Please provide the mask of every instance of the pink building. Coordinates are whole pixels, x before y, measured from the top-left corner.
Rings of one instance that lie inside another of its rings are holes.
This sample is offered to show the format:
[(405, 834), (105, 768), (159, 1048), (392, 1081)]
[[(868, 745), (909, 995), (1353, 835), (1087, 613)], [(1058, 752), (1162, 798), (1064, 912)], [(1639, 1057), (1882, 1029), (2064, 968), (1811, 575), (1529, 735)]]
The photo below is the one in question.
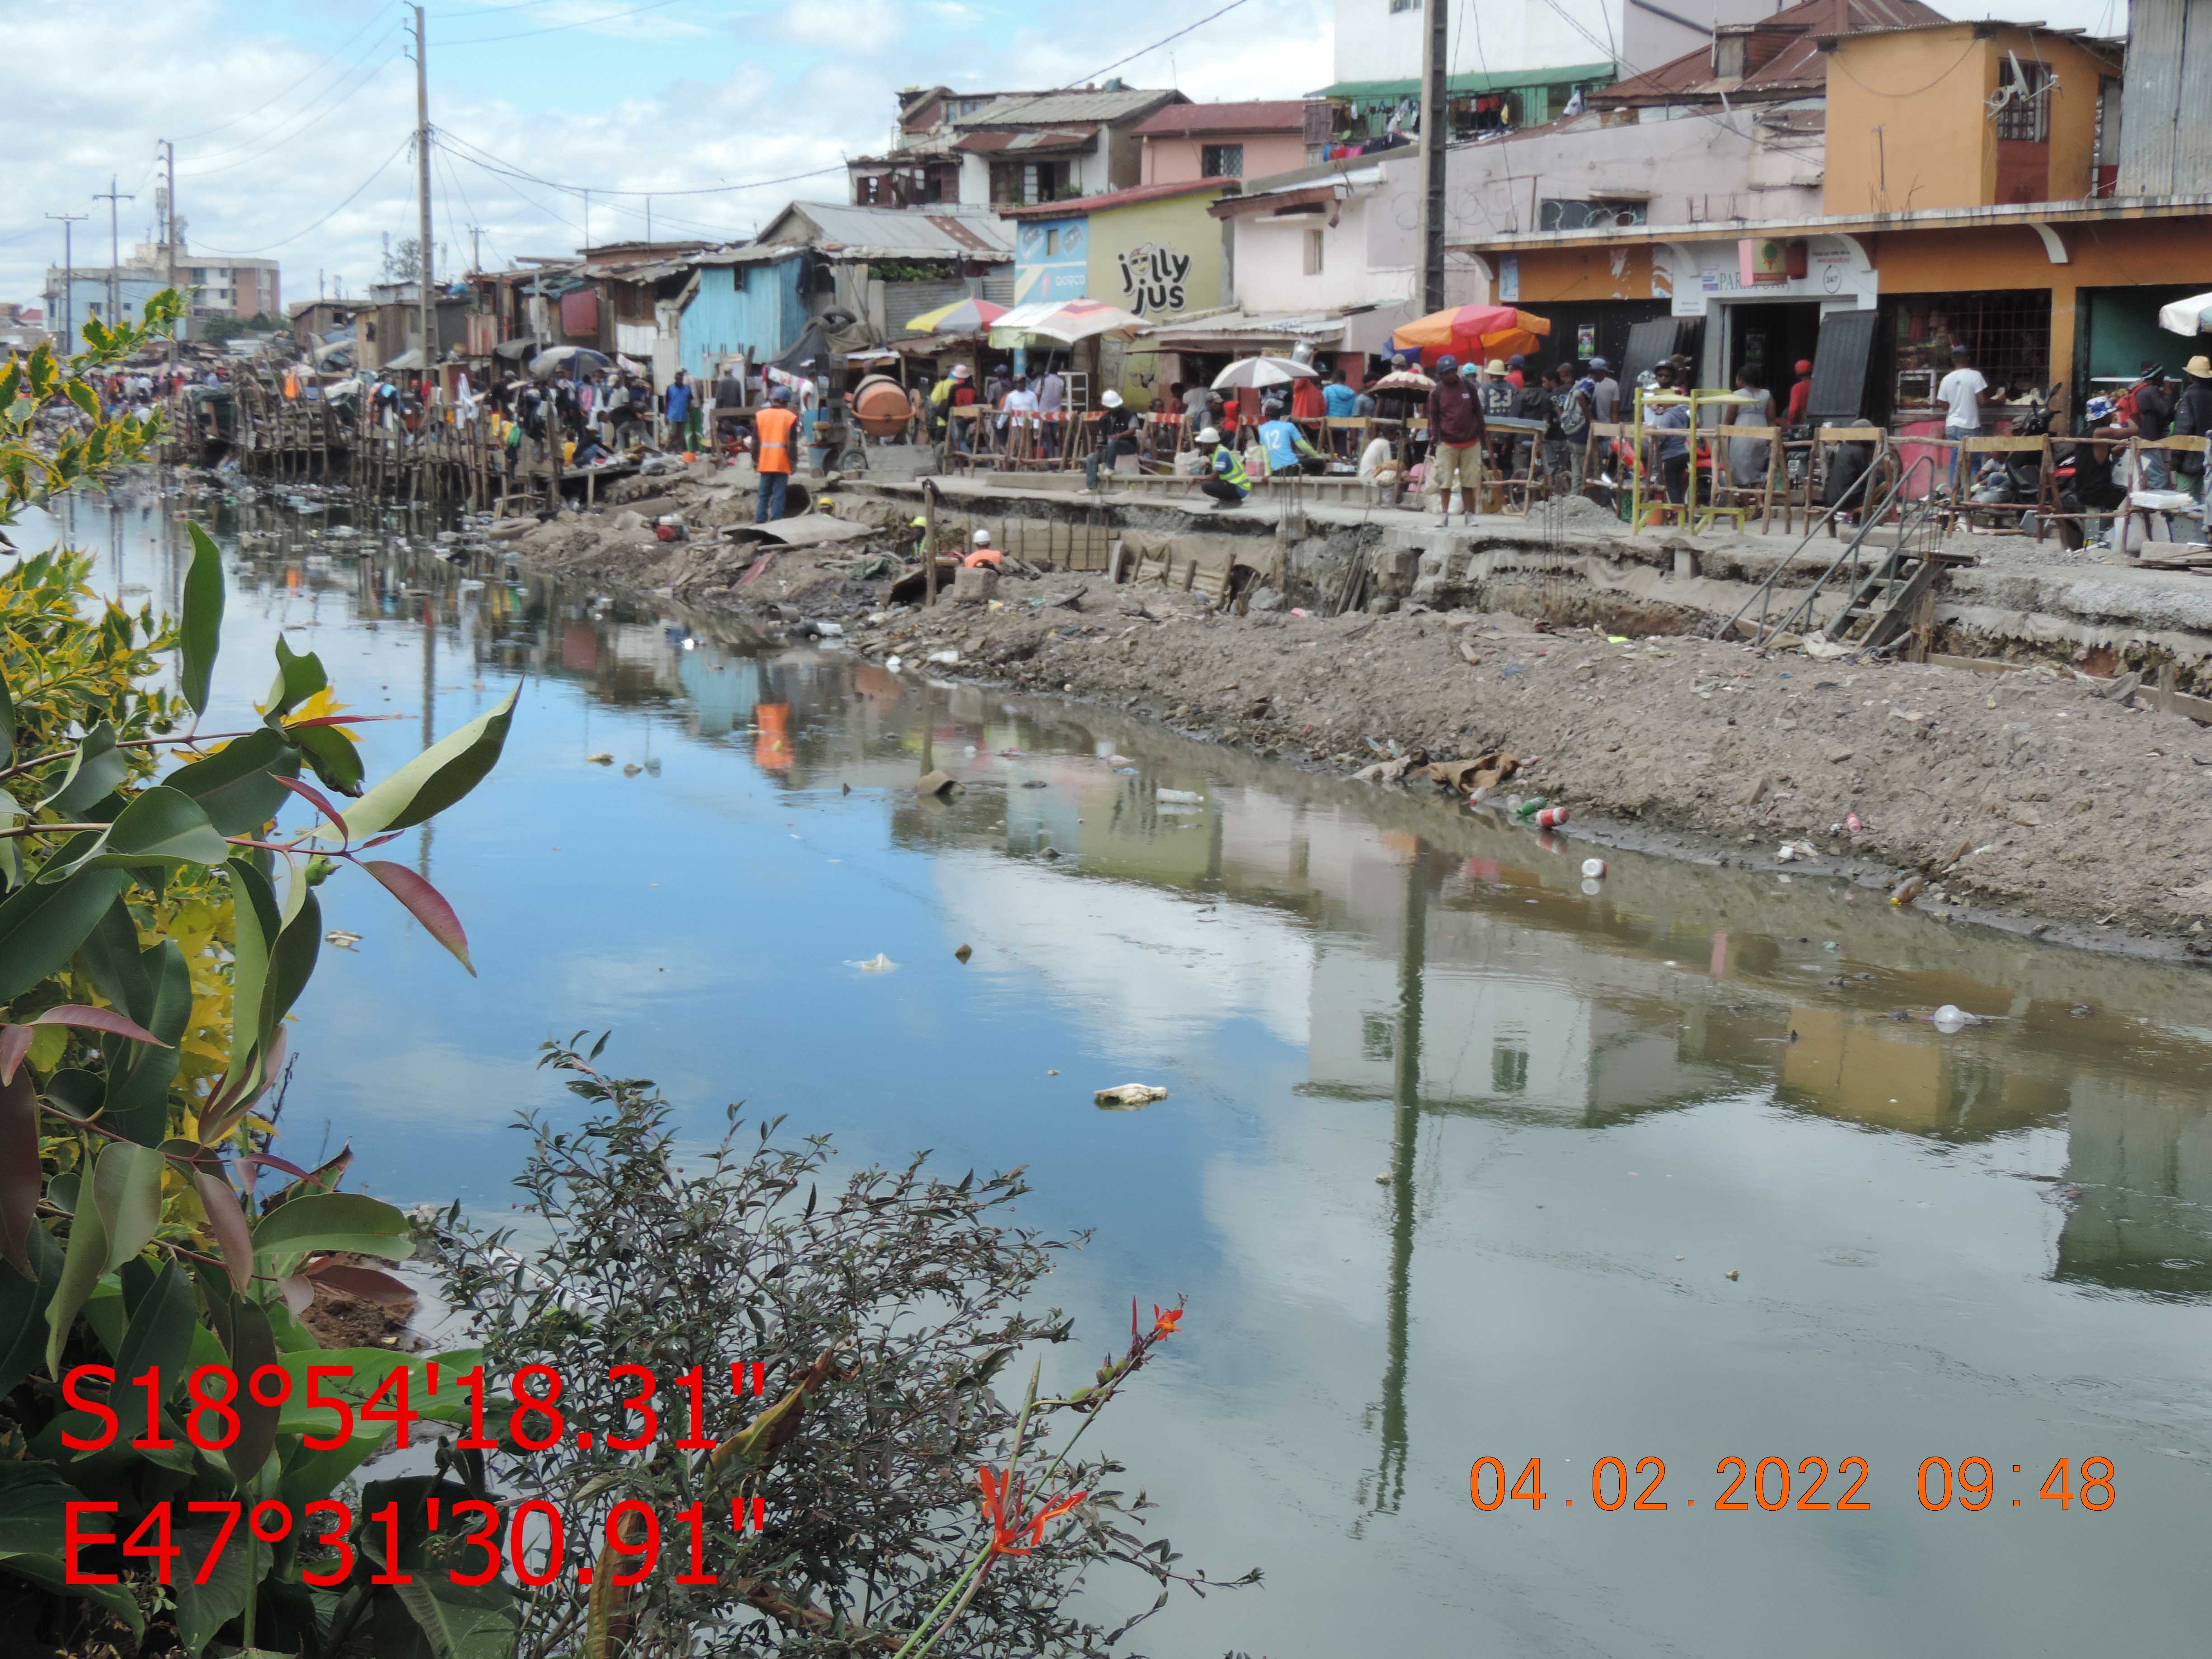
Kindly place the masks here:
[(1255, 179), (1304, 167), (1326, 144), (1328, 129), (1328, 106), (1317, 100), (1177, 104), (1159, 110), (1135, 129), (1143, 146), (1141, 184), (1183, 183), (1209, 178)]

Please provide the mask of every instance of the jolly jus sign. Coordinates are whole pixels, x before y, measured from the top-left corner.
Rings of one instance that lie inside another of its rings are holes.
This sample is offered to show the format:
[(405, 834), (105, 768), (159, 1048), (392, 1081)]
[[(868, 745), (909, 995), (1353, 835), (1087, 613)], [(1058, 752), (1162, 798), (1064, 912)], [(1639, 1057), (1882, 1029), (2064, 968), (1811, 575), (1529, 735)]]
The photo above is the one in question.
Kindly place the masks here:
[(1192, 256), (1169, 246), (1148, 241), (1116, 253), (1123, 307), (1141, 317), (1180, 313), (1188, 306), (1188, 282), (1193, 265)]

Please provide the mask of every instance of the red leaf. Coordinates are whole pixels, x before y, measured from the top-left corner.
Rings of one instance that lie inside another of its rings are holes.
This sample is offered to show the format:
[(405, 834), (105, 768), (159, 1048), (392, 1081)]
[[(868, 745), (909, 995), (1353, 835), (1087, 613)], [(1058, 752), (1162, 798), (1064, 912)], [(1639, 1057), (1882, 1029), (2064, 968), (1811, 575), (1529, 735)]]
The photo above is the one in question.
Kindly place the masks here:
[(0, 1085), (12, 1083), (17, 1068), (27, 1054), (35, 1036), (27, 1026), (10, 1024), (0, 1027)]
[(400, 863), (381, 860), (360, 860), (360, 866), (386, 886), (425, 929), (459, 959), (472, 975), (476, 973), (469, 957), (465, 932), (452, 907), (425, 878)]
[(405, 831), (393, 831), (379, 836), (363, 843), (360, 850), (368, 850), (385, 844), (399, 837)]
[(30, 1022), (34, 1024), (59, 1025), (104, 1032), (154, 1046), (168, 1047), (156, 1036), (116, 1011), (77, 1005), (64, 1005), (46, 1010)]
[(307, 1172), (290, 1162), (271, 1153), (246, 1154), (239, 1160), (241, 1164), (275, 1167), (297, 1178), (305, 1178)]
[(318, 1285), (366, 1300), (382, 1307), (395, 1308), (417, 1300), (415, 1291), (397, 1277), (380, 1271), (324, 1257), (305, 1269), (306, 1276)]
[(234, 1289), (245, 1292), (251, 1283), (253, 1256), (250, 1234), (237, 1196), (226, 1176), (194, 1167), (191, 1178), (217, 1242)]
[[(252, 1105), (283, 1073), (289, 1038), (281, 1023), (270, 1042), (258, 1087), (243, 1099), (234, 1098), (231, 1083), (227, 1078), (202, 1115), (200, 1135), (203, 1145), (212, 1146), (222, 1141), (246, 1115)], [(246, 1190), (252, 1194), (258, 1165), (249, 1163), (246, 1167)], [(252, 1073), (251, 1066), (237, 1079), (240, 1090)]]
[(29, 1228), (36, 1224), (36, 1208), (42, 1186), (37, 1131), (38, 1098), (27, 1071), (15, 1075), (0, 1091), (0, 1255), (27, 1279), (36, 1280), (27, 1249)]
[(285, 721), (284, 726), (288, 729), (357, 724), (409, 718), (402, 714), (375, 716), (351, 714), (334, 714)]
[(329, 800), (319, 791), (298, 779), (272, 774), (269, 775), (272, 781), (309, 801), (331, 822), (338, 829), (342, 836), (349, 836), (343, 817)]

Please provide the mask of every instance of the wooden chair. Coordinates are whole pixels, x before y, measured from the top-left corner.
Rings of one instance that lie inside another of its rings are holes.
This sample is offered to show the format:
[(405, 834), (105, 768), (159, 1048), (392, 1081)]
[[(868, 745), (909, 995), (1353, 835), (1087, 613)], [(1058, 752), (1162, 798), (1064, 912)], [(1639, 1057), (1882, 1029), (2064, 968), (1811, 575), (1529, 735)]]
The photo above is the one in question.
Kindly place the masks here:
[[(1881, 428), (1870, 425), (1817, 428), (1811, 441), (1802, 501), (1808, 528), (1826, 509), (1825, 504), (1829, 470), (1833, 464), (1835, 449), (1845, 444), (1868, 444), (1875, 448), (1865, 475), (1866, 483), (1859, 492), (1858, 511), (1865, 511), (1879, 494), (1876, 484), (1889, 453), (1889, 434)], [(1827, 527), (1832, 538), (1838, 534), (1835, 520), (1831, 519)]]
[[(2048, 436), (1987, 436), (1960, 440), (1958, 482), (1946, 528), (1954, 526), (1963, 518), (1971, 524), (1977, 514), (2013, 514), (2015, 527), (2029, 512), (2045, 516), (2059, 508), (2052, 483), (2052, 448)], [(2037, 458), (2037, 492), (2033, 501), (1978, 505), (1972, 501), (1973, 478), (1983, 456), (2010, 457), (2032, 454)]]
[[(1771, 530), (1776, 502), (1782, 501), (1785, 534), (1790, 531), (1790, 495), (1780, 427), (1733, 425), (1717, 428), (1712, 434), (1713, 458), (1711, 500), (1715, 512), (1734, 512), (1740, 529), (1748, 529), (1751, 515), (1758, 514), (1762, 533)], [(1727, 465), (1728, 445), (1737, 439), (1767, 442), (1767, 465), (1761, 483), (1752, 485), (1735, 484)], [(1711, 515), (1700, 515), (1704, 523)]]
[(2129, 441), (2129, 459), (2127, 474), (2130, 485), (2118, 513), (2118, 546), (2124, 551), (2128, 547), (2132, 515), (2142, 510), (2134, 505), (2135, 491), (2142, 488), (2142, 455), (2147, 451), (2168, 454), (2193, 453), (2203, 458), (2212, 447), (2212, 441), (2202, 435), (2181, 435), (2148, 441), (2137, 438)]

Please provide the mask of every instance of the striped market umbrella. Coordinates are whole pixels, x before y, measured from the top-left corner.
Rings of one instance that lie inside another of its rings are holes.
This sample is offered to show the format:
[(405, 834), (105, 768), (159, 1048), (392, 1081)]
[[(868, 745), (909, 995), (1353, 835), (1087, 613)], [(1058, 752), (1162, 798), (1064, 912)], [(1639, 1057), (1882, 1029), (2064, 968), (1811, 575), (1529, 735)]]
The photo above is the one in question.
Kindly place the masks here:
[(973, 295), (910, 319), (906, 325), (910, 331), (963, 334), (985, 331), (1008, 309)]
[(1391, 338), (1395, 350), (1419, 349), (1425, 362), (1433, 363), (1438, 356), (1449, 353), (1465, 360), (1535, 351), (1551, 328), (1549, 320), (1510, 306), (1460, 306), (1433, 313), (1397, 329)]
[(999, 318), (994, 326), (994, 343), (1013, 334), (1041, 335), (1070, 343), (1107, 332), (1134, 333), (1152, 325), (1146, 319), (1102, 301), (1080, 300), (1032, 301), (1013, 308)]

